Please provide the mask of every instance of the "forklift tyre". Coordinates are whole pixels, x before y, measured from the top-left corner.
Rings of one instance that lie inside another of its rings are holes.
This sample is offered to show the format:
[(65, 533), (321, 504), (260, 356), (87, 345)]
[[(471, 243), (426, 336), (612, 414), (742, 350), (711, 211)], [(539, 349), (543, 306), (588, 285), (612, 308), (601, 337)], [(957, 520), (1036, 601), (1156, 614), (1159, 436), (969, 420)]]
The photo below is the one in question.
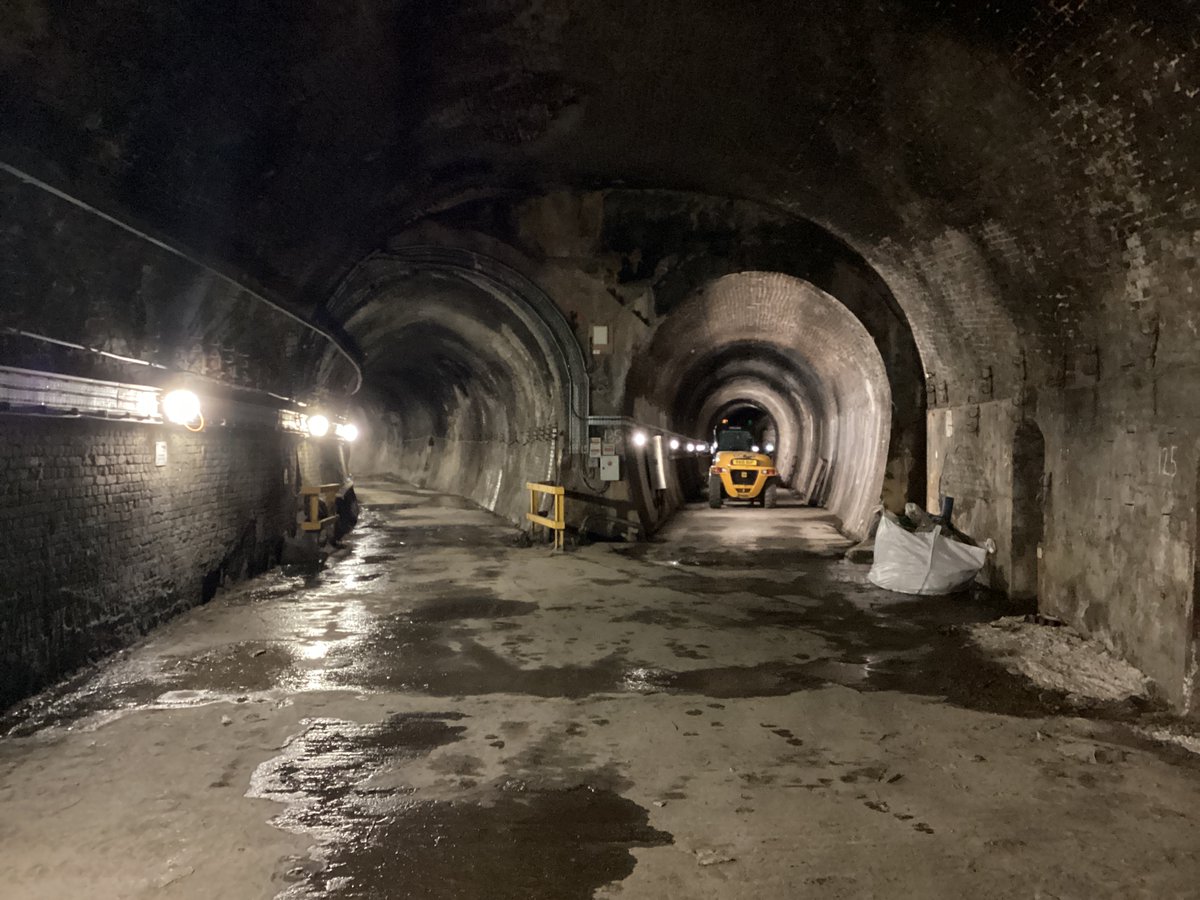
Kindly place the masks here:
[(764, 508), (775, 508), (777, 504), (777, 499), (778, 485), (774, 481), (765, 486), (763, 493), (762, 501)]
[(722, 504), (722, 486), (720, 477), (716, 475), (710, 475), (708, 485), (708, 502), (710, 507), (716, 509), (721, 508)]

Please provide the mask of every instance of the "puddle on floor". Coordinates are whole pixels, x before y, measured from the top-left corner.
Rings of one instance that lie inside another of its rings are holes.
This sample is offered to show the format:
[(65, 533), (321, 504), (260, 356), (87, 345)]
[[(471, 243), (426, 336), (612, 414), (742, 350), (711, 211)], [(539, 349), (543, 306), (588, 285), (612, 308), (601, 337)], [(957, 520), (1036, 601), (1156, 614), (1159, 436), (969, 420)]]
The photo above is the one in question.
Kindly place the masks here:
[(164, 657), (161, 662), (161, 670), (165, 684), (171, 684), (187, 690), (221, 692), (261, 692), (276, 688), (296, 688), (302, 679), (296, 664), (296, 650), (285, 644), (267, 644), (259, 642), (244, 642), (224, 646), (196, 657)]
[(340, 818), (345, 818), (340, 802), (388, 765), (403, 759), (424, 757), (437, 748), (459, 740), (467, 728), (456, 723), (466, 718), (458, 712), (396, 714), (379, 723), (361, 724), (335, 719), (312, 719), (304, 721), (305, 729), (287, 742), (284, 753), (260, 765), (252, 777), (247, 796), (289, 804), (289, 808), (276, 820), (281, 827), (319, 825), (321, 832), (342, 833)]
[(406, 615), (413, 623), (433, 623), (477, 619), (495, 619), (531, 614), (539, 608), (535, 602), (506, 600), (491, 591), (475, 590), (470, 592), (424, 602)]
[(293, 897), (349, 897), (426, 898), (430, 900), (590, 900), (598, 887), (628, 878), (637, 863), (630, 849), (671, 845), (672, 835), (649, 826), (647, 810), (612, 792), (582, 784), (571, 788), (502, 790), (477, 802), (416, 801), (375, 823), (358, 846), (339, 846), (327, 856), (325, 870), (312, 874)]
[(137, 708), (152, 704), (163, 690), (162, 683), (139, 672), (126, 671), (124, 667), (110, 667), (90, 667), (0, 714), (0, 737), (27, 737), (49, 727), (69, 727), (80, 721), (106, 712)]
[[(362, 725), (334, 719), (310, 720), (280, 755), (257, 768), (247, 795), (286, 804), (272, 823), (285, 830), (311, 835), (318, 841), (314, 859), (293, 867), (286, 878), (292, 882), (283, 898), (488, 898), (492, 900), (586, 900), (601, 886), (628, 877), (636, 864), (631, 848), (669, 845), (673, 836), (650, 826), (648, 811), (606, 787), (592, 784), (588, 773), (559, 773), (553, 786), (543, 787), (512, 779), (470, 788), (458, 800), (422, 800), (410, 789), (379, 789), (371, 786), (376, 775), (394, 783), (404, 766), (462, 738), (461, 716), (451, 712), (395, 715), (381, 724)], [(612, 779), (597, 772), (600, 785)]]
[(613, 618), (609, 621), (616, 623), (628, 622), (667, 627), (679, 627), (691, 624), (691, 618), (686, 615), (661, 608), (647, 608), (625, 615)]
[[(468, 549), (479, 559), (499, 559), (509, 550), (514, 548), (514, 542), (517, 530), (511, 526), (503, 527), (499, 524), (473, 525), (451, 524), (438, 525), (418, 524), (411, 525), (377, 524), (372, 526), (373, 530), (384, 538), (384, 543), (392, 548), (407, 551), (423, 549), (451, 550), (458, 546)], [(481, 552), (486, 548), (488, 553)]]
[(449, 509), (487, 511), (471, 500), (456, 495), (438, 494), (427, 495), (408, 495), (417, 498), (410, 502), (372, 503), (364, 508), (377, 512), (395, 512), (424, 509)]

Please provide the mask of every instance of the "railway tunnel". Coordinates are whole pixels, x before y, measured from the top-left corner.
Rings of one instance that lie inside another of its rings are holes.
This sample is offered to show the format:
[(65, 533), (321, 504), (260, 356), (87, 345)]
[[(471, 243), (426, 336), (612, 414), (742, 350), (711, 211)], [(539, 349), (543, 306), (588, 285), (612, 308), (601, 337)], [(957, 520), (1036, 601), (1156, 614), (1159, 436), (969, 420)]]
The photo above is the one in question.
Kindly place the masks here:
[[(17, 896), (543, 897), (960, 896), (1010, 884), (1013, 894), (1189, 896), (1200, 870), (1187, 826), (1196, 821), (1197, 512), (1197, 122), (1196, 10), (1191, 2), (917, 3), (587, 5), (570, 0), (471, 0), (447, 5), (375, 0), (288, 10), (256, 4), (19, 1), (0, 11), (0, 701), (0, 873)], [(952, 497), (956, 533), (990, 549), (969, 591), (920, 598), (875, 588), (855, 546), (911, 503), (936, 513)], [(741, 423), (772, 459), (782, 498), (776, 508), (704, 503), (717, 430)], [(529, 522), (531, 482), (563, 489), (568, 551), (553, 553)]]

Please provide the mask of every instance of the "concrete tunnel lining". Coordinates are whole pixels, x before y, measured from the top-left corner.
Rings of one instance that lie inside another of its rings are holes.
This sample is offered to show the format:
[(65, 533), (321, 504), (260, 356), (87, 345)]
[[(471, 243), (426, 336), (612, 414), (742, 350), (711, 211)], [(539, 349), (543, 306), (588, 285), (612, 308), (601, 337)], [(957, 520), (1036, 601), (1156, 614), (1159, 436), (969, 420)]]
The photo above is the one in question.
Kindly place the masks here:
[(562, 386), (563, 420), (568, 430), (572, 453), (582, 451), (586, 436), (586, 422), (590, 401), (590, 387), (587, 361), (571, 326), (566, 320), (558, 304), (530, 279), (509, 265), (487, 254), (463, 247), (417, 243), (392, 247), (371, 254), (359, 262), (345, 277), (323, 307), (324, 316), (334, 320), (344, 320), (373, 292), (410, 273), (426, 272), (473, 285), (521, 322), (535, 340)]
[(459, 493), (511, 519), (518, 519), (525, 505), (525, 481), (559, 478), (562, 455), (581, 443), (588, 383), (577, 341), (562, 341), (566, 322), (545, 296), (522, 276), (498, 262), (467, 251), (416, 247), (368, 258), (354, 270), (328, 308), (362, 352), (366, 386), (363, 403), (369, 423), (358, 458), (367, 472), (396, 474), (430, 486)]

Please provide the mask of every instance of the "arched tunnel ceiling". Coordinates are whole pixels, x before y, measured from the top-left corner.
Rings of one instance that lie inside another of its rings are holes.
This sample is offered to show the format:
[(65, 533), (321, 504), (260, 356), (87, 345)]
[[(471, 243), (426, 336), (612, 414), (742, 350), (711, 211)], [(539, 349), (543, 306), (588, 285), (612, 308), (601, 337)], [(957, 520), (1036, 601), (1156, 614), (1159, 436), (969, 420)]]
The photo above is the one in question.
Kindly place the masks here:
[(519, 440), (520, 431), (566, 422), (566, 384), (562, 373), (549, 363), (544, 346), (517, 311), (498, 303), (494, 295), (470, 281), (437, 273), (401, 270), (373, 283), (345, 312), (343, 327), (365, 355), (364, 375), (375, 403), (401, 414), (414, 409), (423, 410), (422, 421), (437, 423), (430, 433), (445, 435), (447, 419), (468, 405), (484, 416), (509, 410), (522, 421), (506, 422), (471, 436), (505, 440)]
[(717, 278), (672, 312), (635, 363), (629, 377), (631, 414), (639, 416), (663, 409), (673, 428), (685, 433), (703, 433), (719, 404), (746, 398), (771, 411), (779, 431), (778, 463), (786, 481), (806, 489), (817, 462), (824, 459), (830, 473), (830, 506), (854, 532), (861, 531), (882, 490), (892, 415), (892, 396), (883, 360), (866, 328), (840, 301), (806, 282), (777, 272), (746, 272)]
[[(1186, 0), (1122, 3), (843, 2), (819, 5), (670, 0), (648, 6), (492, 0), (451, 4), (369, 0), (346, 6), (307, 5), (280, 16), (251, 3), (115, 2), (88, 4), (22, 0), (0, 13), (0, 156), (108, 208), (120, 210), (296, 302), (321, 302), (353, 264), (403, 224), (476, 195), (535, 193), (549, 187), (661, 187), (754, 199), (820, 223), (850, 241), (889, 281), (930, 350), (953, 366), (986, 352), (998, 385), (1029, 370), (1052, 377), (1060, 336), (1096, 340), (1095, 294), (1116, 305), (1142, 282), (1123, 273), (1146, 259), (1127, 238), (1149, 215), (1194, 217), (1195, 192), (1170, 173), (1196, 170), (1200, 123), (1194, 112), (1196, 7)], [(1027, 359), (996, 350), (1020, 330), (1029, 337)], [(1136, 337), (1114, 354), (1139, 353)], [(975, 375), (938, 372), (938, 377), (970, 381)]]
[(551, 476), (557, 463), (556, 441), (567, 443), (572, 384), (570, 368), (554, 355), (533, 311), (515, 302), (506, 302), (497, 284), (415, 265), (413, 257), (379, 255), (366, 260), (345, 283), (336, 303), (343, 330), (363, 352), (365, 389), (356, 404), (362, 427), (363, 464), (373, 470), (397, 473), (414, 481), (466, 495), (492, 510), (515, 518), (526, 499), (524, 485), (529, 477)]
[[(709, 425), (715, 410), (728, 401), (746, 399), (762, 405), (762, 392), (794, 398), (796, 407), (823, 414), (834, 409), (833, 385), (827, 371), (824, 378), (802, 352), (793, 352), (763, 341), (746, 341), (727, 345), (715, 344), (714, 348), (690, 358), (686, 370), (673, 369), (677, 386), (670, 407), (675, 428), (700, 435)], [(731, 391), (730, 385), (751, 385), (758, 389), (752, 392), (746, 387)]]
[(868, 389), (890, 409), (890, 390), (882, 359), (867, 330), (837, 299), (803, 281), (780, 273), (749, 272), (724, 276), (707, 285), (663, 323), (629, 375), (632, 395), (654, 398), (658, 405), (671, 411), (675, 426), (684, 430), (705, 427), (697, 416), (713, 387), (740, 375), (755, 377), (769, 384), (773, 378), (786, 377), (817, 403), (830, 407)]
[(803, 487), (802, 481), (811, 468), (813, 459), (822, 455), (826, 439), (820, 428), (827, 416), (825, 411), (808, 402), (800, 392), (786, 384), (749, 375), (733, 376), (713, 390), (696, 418), (712, 429), (732, 408), (749, 403), (765, 412), (775, 430), (776, 449), (771, 451), (783, 483), (799, 488)]

